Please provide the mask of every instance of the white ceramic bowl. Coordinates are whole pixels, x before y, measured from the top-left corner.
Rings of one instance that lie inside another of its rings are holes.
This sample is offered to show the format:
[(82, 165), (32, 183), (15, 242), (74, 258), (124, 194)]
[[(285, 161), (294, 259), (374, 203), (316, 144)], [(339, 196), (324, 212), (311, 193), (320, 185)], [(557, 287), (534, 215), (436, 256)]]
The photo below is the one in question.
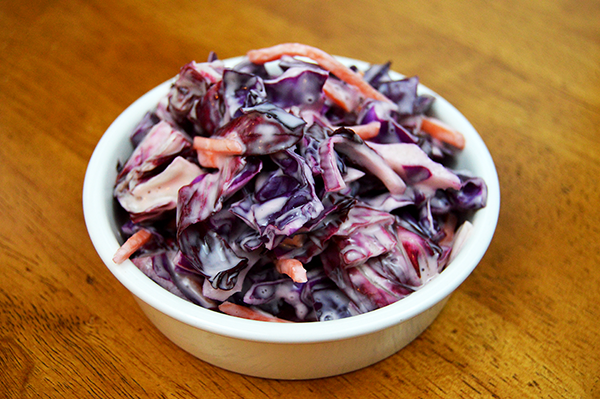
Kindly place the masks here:
[[(184, 350), (209, 363), (238, 373), (267, 378), (290, 379), (305, 379), (325, 377), (345, 373), (371, 365), (397, 352), (418, 336), (434, 321), (452, 292), (465, 280), (478, 264), (489, 246), (496, 227), (500, 204), (499, 184), (495, 166), (488, 150), (477, 132), (461, 113), (446, 101), (425, 87), (420, 87), (420, 92), (435, 95), (434, 114), (466, 136), (466, 147), (459, 157), (458, 167), (468, 169), (484, 179), (488, 187), (488, 205), (476, 213), (472, 220), (474, 227), (473, 233), (456, 259), (438, 277), (410, 296), (386, 307), (364, 314), (344, 319), (324, 322), (290, 323), (272, 323), (242, 319), (202, 308), (178, 297), (163, 289), (147, 277), (129, 260), (117, 266), (111, 259), (120, 245), (118, 229), (115, 221), (112, 195), (118, 160), (124, 162), (132, 151), (128, 138), (131, 131), (148, 110), (153, 109), (168, 90), (172, 81), (168, 81), (145, 94), (124, 111), (111, 125), (100, 140), (89, 162), (83, 189), (83, 205), (85, 220), (90, 237), (97, 252), (110, 271), (134, 296), (141, 309), (163, 334)], [(369, 66), (364, 62), (338, 57), (342, 62), (364, 68)], [(226, 60), (226, 65), (234, 65), (240, 58)]]

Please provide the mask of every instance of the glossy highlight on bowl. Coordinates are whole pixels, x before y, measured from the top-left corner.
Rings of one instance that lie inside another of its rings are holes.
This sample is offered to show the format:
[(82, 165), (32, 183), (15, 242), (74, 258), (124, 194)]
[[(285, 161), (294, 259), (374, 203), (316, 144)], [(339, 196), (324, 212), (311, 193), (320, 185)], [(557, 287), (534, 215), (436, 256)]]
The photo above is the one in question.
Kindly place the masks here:
[[(132, 150), (129, 135), (139, 121), (168, 91), (172, 81), (167, 81), (144, 95), (124, 111), (110, 126), (99, 142), (90, 160), (84, 181), (83, 198), (84, 215), (90, 237), (97, 252), (110, 271), (132, 294), (146, 315), (164, 335), (183, 349), (205, 361), (231, 371), (259, 377), (285, 379), (304, 379), (326, 377), (356, 370), (373, 364), (393, 354), (411, 342), (433, 322), (454, 290), (467, 278), (481, 260), (491, 242), (499, 215), (500, 195), (498, 179), (493, 161), (482, 139), (463, 115), (444, 99), (421, 85), (418, 91), (436, 96), (433, 108), (434, 115), (465, 135), (466, 147), (458, 157), (457, 169), (467, 169), (484, 179), (488, 187), (488, 199), (486, 207), (476, 212), (472, 219), (473, 233), (457, 257), (441, 274), (417, 291), (402, 300), (377, 310), (344, 319), (330, 321), (282, 324), (242, 319), (205, 309), (182, 299), (163, 289), (147, 277), (130, 260), (118, 265), (111, 260), (119, 246), (119, 231), (114, 214), (113, 191), (117, 163), (126, 159)], [(354, 65), (363, 70), (369, 66), (365, 62), (336, 57), (347, 65)], [(225, 60), (227, 66), (235, 65), (241, 58)]]

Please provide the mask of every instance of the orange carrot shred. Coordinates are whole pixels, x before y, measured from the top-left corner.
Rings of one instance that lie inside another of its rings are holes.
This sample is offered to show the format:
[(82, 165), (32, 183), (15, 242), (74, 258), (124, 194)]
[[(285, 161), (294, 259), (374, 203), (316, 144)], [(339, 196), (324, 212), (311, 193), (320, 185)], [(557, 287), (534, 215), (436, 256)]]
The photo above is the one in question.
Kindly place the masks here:
[(197, 152), (197, 157), (200, 165), (206, 168), (219, 168), (224, 158), (233, 155), (241, 155), (244, 151), (244, 146), (236, 140), (223, 138), (211, 138), (196, 136), (193, 142), (193, 147)]
[(356, 96), (352, 96), (353, 93), (348, 93), (349, 89), (350, 90), (358, 91), (353, 86), (347, 85), (347, 87), (345, 88), (341, 86), (345, 84), (343, 82), (335, 81), (331, 79), (327, 79), (323, 87), (323, 91), (327, 98), (331, 100), (335, 104), (347, 112), (352, 112), (359, 104), (359, 100)]
[(312, 59), (324, 69), (330, 72), (347, 83), (355, 87), (366, 97), (391, 103), (391, 100), (371, 86), (370, 84), (363, 79), (362, 75), (349, 68), (324, 51), (314, 47), (298, 43), (284, 43), (267, 48), (252, 50), (247, 53), (248, 58), (252, 63), (261, 64), (278, 59), (285, 55), (292, 56), (300, 56)]
[(451, 145), (462, 150), (465, 146), (465, 139), (463, 135), (438, 119), (431, 117), (422, 117), (421, 130), (428, 134), (434, 138)]
[(381, 123), (377, 121), (373, 121), (366, 124), (362, 125), (351, 126), (345, 127), (353, 131), (364, 140), (372, 139), (378, 135), (381, 125)]
[(307, 282), (307, 278), (306, 271), (302, 263), (295, 259), (279, 259), (275, 261), (276, 270), (280, 273), (288, 275), (295, 282), (299, 283), (303, 283)]
[(223, 155), (221, 154), (206, 150), (198, 150), (197, 153), (197, 158), (200, 165), (205, 168), (219, 168)]
[(118, 264), (122, 263), (127, 259), (141, 247), (149, 241), (152, 235), (147, 229), (141, 229), (135, 233), (127, 239), (125, 243), (118, 249), (113, 258), (113, 261)]
[(198, 136), (196, 136), (193, 141), (193, 145), (194, 149), (199, 150), (205, 150), (213, 152), (234, 155), (241, 155), (244, 151), (243, 145), (239, 142), (235, 140), (223, 138), (223, 139), (210, 138)]
[(218, 306), (218, 309), (222, 312), (229, 315), (253, 320), (272, 322), (290, 323), (290, 321), (278, 318), (265, 312), (260, 311), (257, 309), (251, 307), (247, 307), (239, 305), (226, 301)]

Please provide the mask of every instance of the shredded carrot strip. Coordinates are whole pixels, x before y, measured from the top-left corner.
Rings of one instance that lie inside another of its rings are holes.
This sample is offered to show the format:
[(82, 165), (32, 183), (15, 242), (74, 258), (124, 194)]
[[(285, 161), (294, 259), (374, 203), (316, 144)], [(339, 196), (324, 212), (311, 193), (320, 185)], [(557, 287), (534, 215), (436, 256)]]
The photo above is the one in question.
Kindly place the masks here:
[(353, 131), (364, 140), (372, 139), (378, 135), (381, 125), (381, 123), (377, 121), (373, 121), (363, 125), (349, 126), (345, 128), (349, 129)]
[(244, 149), (242, 144), (236, 140), (228, 139), (222, 138), (224, 139), (208, 138), (199, 136), (195, 136), (193, 141), (193, 145), (194, 149), (204, 151), (209, 151), (219, 153), (234, 155), (239, 155), (243, 153)]
[(455, 147), (462, 150), (465, 146), (465, 139), (463, 135), (436, 118), (430, 117), (422, 117), (421, 130), (427, 133), (433, 137), (441, 141), (454, 146)]
[[(352, 85), (347, 87), (349, 88), (345, 90), (340, 86), (344, 83), (336, 82), (332, 81), (331, 79), (327, 79), (323, 87), (323, 91), (327, 98), (328, 98), (335, 104), (347, 112), (351, 112), (357, 107), (359, 102), (357, 98), (352, 96), (352, 93), (348, 93), (348, 89), (355, 90)], [(356, 101), (351, 101), (354, 99)]]
[(243, 154), (244, 148), (242, 144), (236, 140), (223, 138), (221, 139), (201, 137), (202, 136), (195, 136), (193, 143), (193, 147), (197, 152), (198, 163), (205, 168), (219, 168), (224, 158), (228, 156)]
[(302, 263), (295, 259), (279, 259), (275, 261), (276, 270), (280, 273), (288, 275), (295, 282), (300, 283), (304, 283), (308, 281), (306, 271)]
[(247, 55), (249, 60), (254, 63), (261, 64), (278, 59), (285, 55), (292, 56), (301, 56), (309, 58), (315, 61), (323, 68), (347, 83), (355, 87), (366, 97), (392, 103), (386, 96), (379, 92), (363, 79), (362, 75), (353, 71), (329, 54), (317, 48), (299, 43), (284, 43), (272, 47), (248, 51)]
[(253, 320), (273, 322), (287, 323), (291, 322), (286, 320), (278, 318), (265, 312), (262, 312), (256, 309), (239, 305), (226, 301), (218, 306), (218, 309), (222, 312), (229, 315)]
[(205, 151), (199, 150), (197, 152), (197, 158), (200, 165), (205, 168), (220, 168), (222, 161), (225, 156), (221, 153), (216, 153), (212, 151), (204, 150)]
[(113, 261), (118, 264), (122, 263), (127, 259), (141, 247), (149, 241), (152, 235), (147, 229), (141, 229), (135, 233), (118, 249), (113, 258)]

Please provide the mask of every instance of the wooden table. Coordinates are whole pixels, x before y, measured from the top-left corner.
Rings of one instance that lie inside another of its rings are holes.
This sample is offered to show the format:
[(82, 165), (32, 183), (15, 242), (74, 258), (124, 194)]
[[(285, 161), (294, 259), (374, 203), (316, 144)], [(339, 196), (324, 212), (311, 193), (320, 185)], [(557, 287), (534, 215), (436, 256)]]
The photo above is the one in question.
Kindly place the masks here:
[[(352, 1), (186, 1), (81, 0), (20, 2), (9, 0), (0, 4), (0, 398), (54, 397), (264, 398), (320, 395), (324, 397), (421, 397), (600, 398), (600, 183), (600, 2), (591, 0), (565, 1)], [(459, 108), (481, 133), (496, 161), (502, 189), (502, 207), (496, 235), (482, 263), (453, 296), (434, 325), (402, 351), (371, 367), (341, 376), (311, 381), (264, 380), (231, 373), (197, 360), (172, 344), (146, 319), (126, 289), (106, 269), (89, 241), (82, 214), (81, 193), (86, 165), (97, 141), (115, 117), (141, 94), (177, 73), (180, 66), (191, 60), (204, 61), (212, 49), (222, 58), (244, 54), (247, 50), (290, 41), (304, 42), (336, 54), (378, 63), (391, 60), (396, 71), (416, 76)]]

